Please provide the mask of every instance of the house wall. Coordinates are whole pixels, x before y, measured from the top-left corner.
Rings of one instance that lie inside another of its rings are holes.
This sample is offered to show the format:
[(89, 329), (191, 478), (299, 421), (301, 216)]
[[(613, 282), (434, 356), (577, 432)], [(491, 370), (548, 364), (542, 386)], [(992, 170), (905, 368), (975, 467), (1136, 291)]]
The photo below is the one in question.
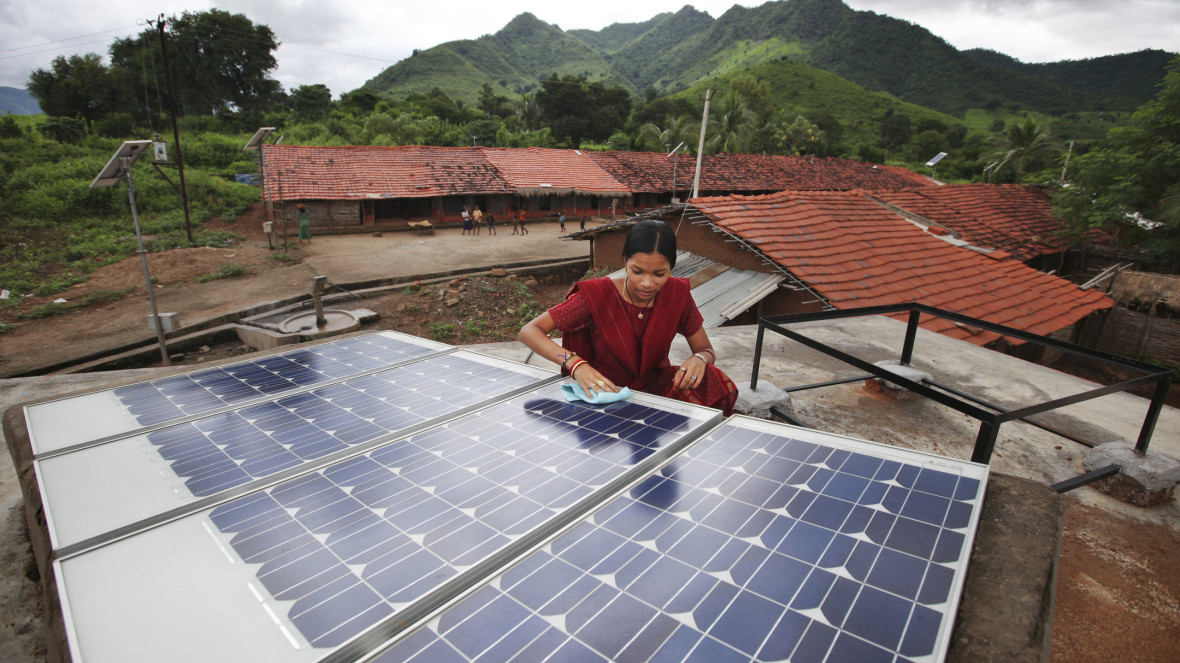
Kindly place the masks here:
[(309, 221), (313, 231), (330, 231), (335, 228), (354, 228), (362, 225), (361, 208), (361, 201), (288, 201), (283, 203), (274, 218), (280, 220), (279, 214), (284, 215), (288, 226), (288, 232), (298, 233), (298, 211), (297, 206), (301, 204), (305, 205), (309, 213)]

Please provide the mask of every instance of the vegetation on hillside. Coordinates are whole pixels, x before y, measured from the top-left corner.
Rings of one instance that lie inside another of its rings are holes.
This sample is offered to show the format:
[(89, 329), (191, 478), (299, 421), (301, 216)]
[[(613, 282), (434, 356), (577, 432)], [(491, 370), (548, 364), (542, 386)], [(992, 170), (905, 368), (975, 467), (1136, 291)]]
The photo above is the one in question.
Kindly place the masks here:
[[(806, 40), (783, 41), (782, 25), (810, 39), (849, 14), (816, 14), (832, 0), (808, 0), (754, 9), (736, 7), (716, 21), (688, 7), (638, 30), (616, 25), (596, 45), (617, 50), (601, 55), (575, 37), (525, 14), (498, 34), (422, 52), (406, 61), (445, 68), (454, 91), (413, 88), (411, 75), (400, 97), (365, 87), (333, 98), (327, 86), (310, 82), (286, 92), (272, 79), (274, 35), (243, 17), (215, 10), (169, 18), (169, 47), (185, 90), (179, 105), (188, 190), (197, 243), (221, 244), (229, 238), (199, 229), (210, 218), (235, 216), (259, 196), (256, 188), (236, 183), (233, 175), (255, 171), (257, 165), (241, 148), (258, 126), (273, 126), (289, 145), (472, 145), (668, 151), (680, 144), (695, 152), (705, 90), (713, 91), (705, 150), (846, 157), (905, 166), (922, 173), (935, 153), (948, 152), (937, 173), (942, 180), (1056, 183), (1066, 154), (1070, 154), (1070, 186), (1058, 195), (1058, 204), (1080, 239), (1095, 229), (1109, 230), (1169, 255), (1180, 256), (1177, 180), (1177, 75), (1175, 62), (1163, 93), (1132, 116), (1111, 111), (1033, 110), (1006, 102), (953, 115), (897, 99), (798, 61), (817, 52)], [(84, 278), (93, 267), (131, 255), (136, 248), (123, 187), (89, 190), (89, 183), (122, 140), (169, 134), (161, 98), (140, 93), (159, 88), (158, 34), (149, 29), (134, 39), (114, 42), (109, 66), (94, 54), (56, 59), (50, 68), (33, 72), (29, 87), (49, 116), (0, 116), (0, 287), (22, 293), (52, 293)], [(637, 58), (645, 43), (676, 43), (675, 50), (705, 34), (691, 26), (707, 22), (710, 39), (728, 35), (728, 41), (697, 59), (702, 78), (671, 95), (649, 85), (640, 96), (629, 85), (649, 74), (623, 69), (625, 81), (612, 84), (609, 69), (577, 69)], [(188, 244), (179, 195), (158, 173), (141, 166), (135, 175), (140, 218), (152, 250)], [(260, 37), (252, 44), (218, 43), (211, 53), (227, 64), (220, 77), (185, 66), (201, 56), (207, 36), (232, 27), (235, 34)], [(410, 66), (385, 71), (387, 78), (414, 72)], [(489, 70), (503, 75), (494, 82), (487, 79)]]

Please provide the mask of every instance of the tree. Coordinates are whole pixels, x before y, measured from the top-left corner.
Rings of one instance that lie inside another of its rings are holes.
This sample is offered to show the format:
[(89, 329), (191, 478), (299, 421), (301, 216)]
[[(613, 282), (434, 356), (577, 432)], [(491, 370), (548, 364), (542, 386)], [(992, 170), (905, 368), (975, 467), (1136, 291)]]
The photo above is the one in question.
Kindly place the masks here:
[(684, 115), (666, 117), (663, 128), (653, 123), (643, 124), (636, 133), (636, 143), (646, 146), (650, 150), (658, 151), (662, 150), (669, 151), (682, 143), (691, 151), (695, 150), (695, 139), (699, 128), (688, 115)]
[(86, 127), (82, 120), (70, 117), (54, 117), (50, 116), (39, 127), (40, 132), (47, 137), (64, 144), (78, 143), (86, 134)]
[(881, 146), (888, 149), (899, 147), (908, 143), (913, 135), (912, 122), (908, 116), (894, 113), (892, 109), (888, 109), (881, 121), (880, 134)]
[(1049, 132), (1046, 126), (1035, 123), (1032, 117), (1027, 117), (1023, 124), (1014, 123), (1008, 127), (1006, 134), (1008, 149), (1001, 162), (999, 169), (1010, 163), (1015, 169), (1015, 183), (1021, 184), (1026, 165), (1034, 158), (1053, 149), (1052, 145), (1049, 141)]
[(292, 90), (289, 98), (289, 102), (296, 120), (302, 122), (319, 120), (327, 116), (331, 109), (331, 93), (329, 88), (322, 84), (313, 84), (296, 87)]
[(1177, 197), (1180, 192), (1180, 56), (1172, 60), (1157, 97), (1134, 112), (1130, 126), (1113, 128), (1098, 146), (1073, 161), (1068, 185), (1054, 194), (1055, 212), (1066, 220), (1075, 238), (1086, 238), (1092, 230), (1100, 229), (1120, 234), (1127, 242), (1138, 242), (1180, 265), (1180, 214)]
[(536, 95), (542, 118), (552, 130), (554, 135), (572, 147), (578, 148), (584, 139), (600, 142), (606, 141), (610, 135), (623, 126), (630, 112), (631, 106), (630, 94), (620, 86), (608, 87), (599, 82), (589, 83), (585, 76), (566, 75), (561, 78), (554, 74), (543, 81)]
[[(272, 53), (279, 47), (274, 34), (266, 25), (256, 25), (246, 16), (213, 9), (208, 11), (186, 13), (166, 19), (169, 60), (177, 104), (182, 114), (212, 114), (264, 108), (272, 104), (281, 94), (281, 85), (268, 76), (278, 65)], [(149, 28), (135, 37), (116, 40), (110, 47), (112, 67), (128, 71), (135, 85), (131, 92), (139, 93), (146, 86), (151, 90), (163, 89), (163, 61), (158, 30)]]
[(509, 116), (513, 113), (513, 109), (512, 104), (508, 98), (494, 93), (491, 83), (486, 82), (481, 85), (477, 107), (487, 115), (502, 118)]
[(366, 115), (372, 113), (376, 108), (381, 99), (377, 94), (363, 88), (342, 94), (339, 102), (340, 106), (355, 115)]
[(89, 53), (85, 55), (59, 56), (54, 59), (49, 70), (37, 69), (31, 73), (27, 85), (29, 91), (38, 101), (42, 109), (49, 116), (76, 118), (85, 121), (87, 128), (95, 121), (114, 109), (117, 96), (110, 70), (102, 63), (100, 55)]
[(729, 152), (740, 152), (744, 150), (748, 141), (755, 129), (756, 116), (738, 95), (731, 92), (714, 101), (710, 113), (707, 131), (706, 146), (709, 151), (714, 153)]

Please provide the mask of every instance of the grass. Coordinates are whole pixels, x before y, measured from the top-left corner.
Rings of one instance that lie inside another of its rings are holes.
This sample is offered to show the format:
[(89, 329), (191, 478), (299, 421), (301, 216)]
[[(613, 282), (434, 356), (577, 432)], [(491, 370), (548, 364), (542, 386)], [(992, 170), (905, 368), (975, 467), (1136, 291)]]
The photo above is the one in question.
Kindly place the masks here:
[(453, 337), (455, 333), (455, 324), (432, 322), (429, 325), (429, 329), (431, 337), (441, 341)]
[(6, 323), (0, 322), (0, 334), (6, 333), (10, 331), (15, 328), (13, 325)]
[(198, 277), (198, 281), (202, 283), (214, 280), (237, 277), (245, 274), (244, 268), (237, 264), (232, 262), (224, 264), (215, 272)]
[(268, 259), (288, 263), (295, 263), (300, 261), (300, 259), (285, 252), (277, 252), (271, 253), (267, 256)]

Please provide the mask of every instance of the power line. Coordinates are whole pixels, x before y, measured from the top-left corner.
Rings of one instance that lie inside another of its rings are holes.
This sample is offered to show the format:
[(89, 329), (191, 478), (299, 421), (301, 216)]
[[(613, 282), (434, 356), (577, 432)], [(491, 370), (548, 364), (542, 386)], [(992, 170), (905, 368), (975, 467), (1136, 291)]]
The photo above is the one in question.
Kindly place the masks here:
[[(13, 51), (34, 48), (56, 44), (63, 44), (66, 42), (102, 34), (106, 34), (118, 32), (138, 26), (130, 25), (86, 34), (59, 40), (6, 49), (0, 49), (0, 53), (5, 53)], [(95, 42), (86, 42), (90, 44)]]

